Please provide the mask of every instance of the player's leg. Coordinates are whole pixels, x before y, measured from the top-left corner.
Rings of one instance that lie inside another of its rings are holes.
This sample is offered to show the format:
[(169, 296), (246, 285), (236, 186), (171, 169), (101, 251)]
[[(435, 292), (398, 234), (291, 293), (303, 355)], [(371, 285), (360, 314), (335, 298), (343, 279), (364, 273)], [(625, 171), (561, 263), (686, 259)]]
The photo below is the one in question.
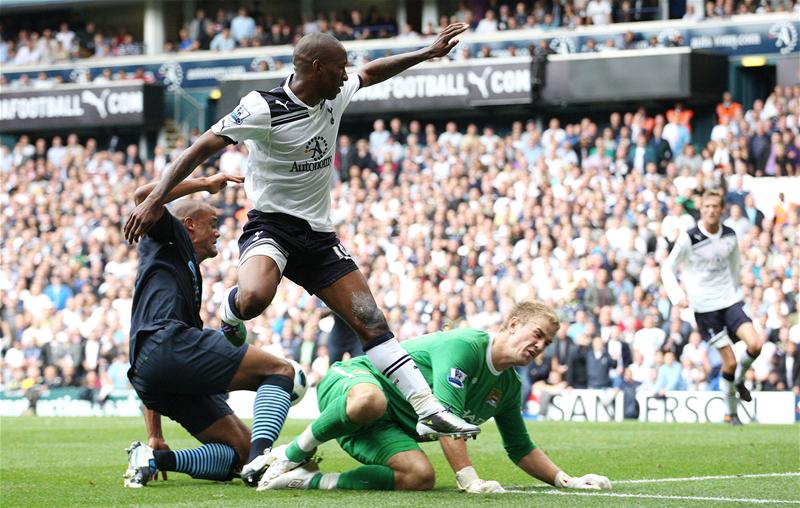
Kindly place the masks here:
[(272, 301), (289, 257), (288, 240), (273, 219), (252, 209), (248, 214), (248, 220), (239, 239), (240, 254), (237, 274), (238, 285), (228, 289), (225, 294), (220, 309), (223, 333), (235, 345), (243, 344), (246, 338), (246, 330), (243, 322), (260, 315)]
[(318, 401), (321, 415), (313, 422), (285, 448), (276, 449), (275, 460), (261, 478), (260, 488), (273, 479), (308, 462), (320, 444), (355, 432), (382, 417), (386, 412), (387, 400), (377, 379), (369, 371), (346, 364), (335, 364), (318, 387)]
[(743, 355), (739, 360), (736, 370), (735, 377), (735, 385), (741, 399), (748, 402), (752, 400), (751, 394), (744, 384), (745, 375), (755, 359), (759, 356), (763, 345), (763, 340), (756, 331), (749, 316), (744, 312), (743, 304), (741, 302), (726, 309), (725, 316), (728, 329), (740, 340), (744, 341), (747, 347)]
[(695, 318), (697, 328), (704, 340), (712, 347), (718, 350), (722, 360), (720, 386), (725, 402), (725, 421), (732, 424), (738, 424), (736, 388), (735, 383), (736, 361), (732, 346), (732, 342), (726, 330), (725, 313), (724, 309), (716, 311), (700, 313), (696, 311)]
[[(243, 322), (261, 314), (271, 302), (274, 297), (281, 278), (282, 267), (279, 263), (285, 266), (285, 257), (282, 261), (279, 255), (272, 251), (276, 249), (273, 245), (263, 245), (251, 249), (243, 255), (238, 268), (238, 285), (228, 289), (225, 293), (220, 308), (223, 334), (235, 345), (240, 345), (244, 343), (247, 333)], [(276, 257), (277, 261), (270, 254)]]
[[(314, 462), (299, 467), (260, 485), (259, 489), (268, 490), (290, 488), (310, 489), (385, 490), (431, 490), (435, 482), (435, 475), (433, 467), (414, 439), (407, 434), (396, 422), (384, 414), (380, 419), (338, 438), (339, 443), (343, 450), (363, 465), (354, 469), (340, 473), (320, 473)], [(380, 411), (380, 406), (367, 410), (367, 418)]]
[(255, 486), (268, 465), (268, 453), (281, 431), (290, 407), (294, 373), (293, 367), (285, 360), (248, 345), (247, 350), (229, 385), (228, 390), (247, 390), (256, 391), (253, 409), (253, 425), (248, 454), (242, 472), (242, 479), (248, 486)]
[(316, 463), (310, 463), (288, 472), (272, 480), (258, 490), (298, 489), (319, 490), (376, 490), (421, 491), (432, 490), (435, 484), (435, 471), (427, 456), (420, 449), (399, 452), (393, 456), (384, 464), (369, 464), (339, 473), (334, 472), (322, 473)]
[(480, 431), (479, 427), (470, 424), (445, 409), (433, 395), (430, 388), (409, 354), (403, 349), (390, 331), (385, 317), (378, 307), (363, 275), (359, 270), (355, 269), (339, 278), (329, 285), (316, 291), (316, 295), (325, 302), (327, 306), (345, 320), (361, 339), (365, 352), (376, 369), (392, 380), (420, 417), (419, 431), (421, 435), (476, 435)]
[(735, 376), (736, 366), (736, 359), (730, 343), (718, 348), (722, 362), (720, 385), (721, 391), (723, 392), (725, 403), (725, 423), (739, 424), (737, 406), (738, 400), (736, 396)]
[[(209, 329), (202, 330), (182, 326), (164, 330), (148, 339), (146, 361), (138, 358), (134, 378), (134, 386), (168, 400), (173, 397), (179, 405), (181, 396), (209, 396), (235, 390), (256, 390), (252, 436), (248, 453), (238, 459), (245, 462), (244, 470), (255, 459), (262, 456), (278, 436), (288, 412), (293, 384), (294, 370), (288, 362), (248, 345), (238, 347), (231, 344), (221, 332)], [(230, 410), (213, 413), (212, 408), (185, 416), (179, 407), (173, 408), (168, 403), (157, 411), (178, 421), (194, 435), (208, 427), (219, 418), (231, 414)], [(257, 468), (256, 476), (266, 468), (264, 464)], [(204, 419), (203, 415), (208, 413), (215, 417), (210, 420)], [(197, 428), (199, 420), (203, 425)]]
[(152, 397), (144, 394), (143, 399), (148, 408), (166, 416), (178, 422), (204, 445), (196, 448), (177, 450), (152, 449), (146, 444), (134, 442), (129, 449), (129, 464), (124, 485), (131, 488), (137, 488), (145, 486), (150, 478), (159, 471), (178, 472), (187, 474), (194, 478), (221, 481), (227, 481), (232, 479), (241, 466), (243, 458), (247, 456), (250, 432), (244, 424), (235, 416), (221, 395), (182, 395), (170, 396), (158, 395)]

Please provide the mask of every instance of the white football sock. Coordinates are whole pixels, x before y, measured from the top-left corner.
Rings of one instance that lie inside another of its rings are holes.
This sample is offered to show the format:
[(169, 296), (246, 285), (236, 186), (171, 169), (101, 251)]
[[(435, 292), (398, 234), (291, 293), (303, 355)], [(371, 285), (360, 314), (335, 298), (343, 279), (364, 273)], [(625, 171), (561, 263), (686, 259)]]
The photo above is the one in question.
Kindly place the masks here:
[(328, 474), (323, 474), (320, 480), (319, 485), (319, 490), (330, 490), (335, 489), (339, 479), (341, 473), (326, 473)]
[(422, 417), (431, 415), (444, 409), (441, 403), (434, 397), (430, 388), (411, 357), (395, 338), (391, 339), (371, 348), (366, 351), (368, 357), (377, 370), (387, 376), (401, 392), (412, 406), (417, 414)]
[(723, 393), (726, 405), (725, 410), (725, 416), (737, 415), (737, 401), (735, 384), (727, 379), (724, 376), (720, 378), (720, 388)]
[(233, 291), (238, 289), (238, 286), (234, 286), (225, 291), (220, 307), (220, 315), (221, 319), (227, 323), (232, 325), (236, 325), (241, 322), (243, 322), (230, 307), (230, 295)]
[(317, 448), (321, 443), (321, 441), (318, 441), (314, 436), (312, 432), (312, 426), (308, 425), (304, 431), (298, 436), (296, 442), (299, 448), (305, 452), (311, 452)]
[(751, 355), (746, 349), (737, 365), (735, 377), (735, 384), (741, 383), (744, 379), (746, 373), (756, 358)]

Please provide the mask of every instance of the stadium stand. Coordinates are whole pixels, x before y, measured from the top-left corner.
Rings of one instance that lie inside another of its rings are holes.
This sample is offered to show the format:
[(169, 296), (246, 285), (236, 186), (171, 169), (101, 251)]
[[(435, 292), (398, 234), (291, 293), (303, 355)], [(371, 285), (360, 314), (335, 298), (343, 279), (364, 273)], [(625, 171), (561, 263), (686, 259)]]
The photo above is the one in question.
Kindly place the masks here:
[[(516, 299), (538, 297), (559, 309), (564, 324), (546, 357), (520, 373), (539, 400), (567, 387), (614, 387), (621, 390), (716, 389), (720, 360), (715, 351), (706, 347), (685, 317), (672, 309), (660, 283), (659, 268), (678, 232), (695, 224), (699, 195), (708, 187), (726, 188), (726, 224), (737, 231), (743, 258), (742, 278), (746, 305), (758, 331), (769, 338), (747, 381), (752, 390), (800, 390), (800, 380), (786, 372), (787, 354), (798, 366), (800, 335), (797, 261), (800, 257), (800, 205), (781, 196), (772, 209), (758, 209), (753, 195), (763, 179), (800, 175), (800, 86), (775, 88), (769, 96), (741, 106), (726, 95), (718, 107), (709, 139), (692, 132), (689, 110), (678, 108), (654, 112), (642, 108), (612, 113), (607, 122), (552, 120), (545, 126), (519, 120), (505, 125), (450, 122), (443, 128), (417, 121), (377, 121), (367, 137), (343, 129), (335, 159), (340, 178), (331, 185), (338, 233), (361, 266), (394, 331), (402, 339), (448, 327), (471, 326), (491, 330)], [(135, 187), (159, 177), (175, 152), (161, 144), (151, 158), (140, 157), (137, 145), (107, 149), (92, 138), (66, 132), (50, 138), (22, 135), (13, 147), (0, 146), (3, 211), (0, 280), (0, 336), (2, 340), (2, 392), (25, 395), (31, 400), (65, 391), (98, 403), (127, 392), (127, 336), (137, 253), (120, 235)], [(266, 350), (294, 358), (304, 365), (312, 380), (319, 379), (328, 367), (326, 341), (332, 324), (317, 299), (285, 280), (268, 311), (250, 323), (250, 341)], [(207, 327), (219, 327), (217, 308), (225, 288), (234, 284), (238, 235), (249, 205), (242, 189), (229, 188), (215, 202), (223, 215), (219, 256), (204, 263), (205, 304), (201, 313)], [(194, 176), (216, 171), (241, 172), (247, 148), (233, 145)]]

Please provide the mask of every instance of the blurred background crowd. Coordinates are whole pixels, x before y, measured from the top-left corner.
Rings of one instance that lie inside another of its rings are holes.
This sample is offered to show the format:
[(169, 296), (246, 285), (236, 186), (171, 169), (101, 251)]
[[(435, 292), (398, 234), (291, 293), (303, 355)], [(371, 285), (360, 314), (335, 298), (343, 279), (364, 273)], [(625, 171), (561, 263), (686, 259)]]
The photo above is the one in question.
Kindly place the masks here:
[[(800, 87), (776, 87), (770, 96), (742, 106), (725, 94), (717, 108), (710, 139), (698, 139), (692, 132), (693, 112), (679, 104), (666, 111), (617, 111), (600, 123), (585, 118), (572, 124), (553, 117), (545, 126), (523, 119), (502, 125), (448, 122), (441, 125), (389, 118), (376, 120), (370, 133), (340, 132), (332, 181), (333, 217), (340, 238), (361, 267), (395, 334), (403, 340), (434, 331), (465, 326), (496, 331), (515, 300), (537, 297), (557, 309), (563, 324), (547, 353), (521, 372), (527, 396), (540, 400), (569, 387), (651, 391), (716, 389), (720, 356), (701, 341), (690, 315), (671, 305), (660, 282), (659, 269), (679, 233), (698, 221), (698, 198), (706, 188), (723, 188), (726, 196), (725, 224), (736, 230), (742, 256), (741, 278), (746, 308), (760, 334), (769, 339), (747, 378), (754, 390), (800, 390), (798, 263), (800, 259), (800, 208), (782, 195), (773, 209), (758, 209), (752, 190), (754, 177), (800, 175)], [(175, 148), (157, 147), (153, 158), (142, 159), (136, 145), (111, 148), (67, 132), (46, 139), (21, 136), (15, 146), (0, 146), (2, 230), (0, 280), (1, 390), (34, 398), (52, 388), (74, 387), (95, 402), (128, 390), (128, 334), (138, 251), (120, 235), (137, 186), (156, 180), (196, 135), (180, 139)], [(331, 364), (330, 342), (342, 336), (327, 308), (286, 279), (265, 314), (248, 323), (250, 342), (270, 352), (298, 360), (316, 383)], [(210, 198), (222, 215), (218, 256), (203, 263), (204, 299), (201, 315), (207, 327), (219, 328), (218, 307), (225, 289), (236, 283), (237, 239), (250, 205), (241, 186)], [(193, 174), (243, 173), (247, 147), (231, 145)]]
[[(343, 11), (318, 12), (314, 18), (292, 19), (246, 8), (219, 8), (214, 13), (201, 8), (174, 33), (169, 35), (161, 53), (188, 52), (202, 50), (231, 51), (237, 48), (292, 44), (304, 34), (315, 32), (327, 32), (344, 41), (395, 37), (399, 40), (410, 40), (435, 34), (451, 22), (465, 22), (470, 24), (472, 32), (482, 34), (511, 30), (532, 29), (544, 30), (565, 29), (660, 19), (663, 14), (656, 0), (570, 0), (562, 2), (547, 0), (515, 2), (488, 1), (482, 8), (473, 7), (473, 2), (461, 2), (455, 11), (440, 16), (438, 26), (430, 21), (417, 33), (407, 22), (399, 26), (391, 9), (382, 10), (377, 4), (367, 9)], [(80, 59), (138, 55), (146, 53), (143, 42), (124, 25), (98, 26), (94, 21), (63, 22), (37, 28), (19, 28), (6, 32), (0, 25), (0, 65), (8, 66), (64, 63)], [(687, 0), (683, 19), (690, 22), (751, 13), (791, 12), (800, 14), (800, 0)], [(580, 51), (604, 51), (622, 49), (685, 45), (679, 37), (666, 40), (637, 40), (630, 32), (618, 39), (608, 39), (602, 44), (587, 43)], [(479, 56), (492, 56), (483, 52)], [(528, 48), (516, 48), (522, 52)]]

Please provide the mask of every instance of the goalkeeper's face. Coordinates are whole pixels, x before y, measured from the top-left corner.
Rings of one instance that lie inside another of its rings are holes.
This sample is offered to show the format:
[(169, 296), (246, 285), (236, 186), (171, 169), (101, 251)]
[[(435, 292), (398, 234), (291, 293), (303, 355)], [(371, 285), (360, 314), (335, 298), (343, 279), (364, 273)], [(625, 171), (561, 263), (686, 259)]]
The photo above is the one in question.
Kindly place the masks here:
[(515, 365), (522, 366), (529, 364), (532, 360), (542, 353), (551, 342), (553, 337), (558, 330), (553, 328), (545, 318), (533, 318), (524, 324), (519, 318), (515, 317), (509, 321), (507, 329), (508, 333), (508, 346)]

